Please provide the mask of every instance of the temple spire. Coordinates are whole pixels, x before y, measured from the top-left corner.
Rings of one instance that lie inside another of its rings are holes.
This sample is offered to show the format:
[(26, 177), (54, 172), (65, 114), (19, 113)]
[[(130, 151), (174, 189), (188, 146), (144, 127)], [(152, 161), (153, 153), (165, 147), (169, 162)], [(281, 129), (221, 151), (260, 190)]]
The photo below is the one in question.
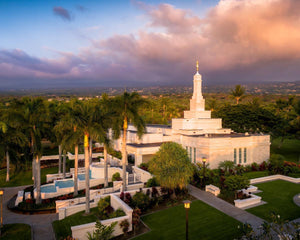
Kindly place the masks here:
[(198, 74), (199, 68), (199, 63), (197, 59), (196, 64), (196, 68)]

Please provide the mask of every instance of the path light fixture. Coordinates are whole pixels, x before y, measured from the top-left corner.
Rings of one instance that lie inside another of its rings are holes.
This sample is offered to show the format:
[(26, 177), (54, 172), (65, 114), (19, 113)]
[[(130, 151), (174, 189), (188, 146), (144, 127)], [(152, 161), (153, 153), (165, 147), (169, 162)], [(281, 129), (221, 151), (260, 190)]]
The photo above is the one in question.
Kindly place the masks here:
[(188, 200), (184, 200), (183, 203), (184, 203), (184, 207), (186, 210), (186, 240), (188, 240), (188, 212), (190, 208), (190, 203), (192, 202)]
[(203, 167), (203, 176), (204, 190), (205, 188), (205, 166), (207, 159), (204, 157), (202, 157)]
[(0, 235), (1, 237), (1, 232), (3, 225), (3, 197), (4, 191), (2, 190), (0, 190), (0, 202), (1, 200), (0, 205), (1, 205), (0, 208), (1, 208), (0, 213), (1, 214), (0, 217), (0, 225), (1, 223), (0, 228)]

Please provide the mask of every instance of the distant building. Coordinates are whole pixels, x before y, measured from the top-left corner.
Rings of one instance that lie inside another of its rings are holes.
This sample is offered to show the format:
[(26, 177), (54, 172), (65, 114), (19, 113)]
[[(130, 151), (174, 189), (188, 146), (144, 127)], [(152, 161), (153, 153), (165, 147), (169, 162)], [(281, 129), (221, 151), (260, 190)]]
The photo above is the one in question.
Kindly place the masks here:
[[(222, 128), (222, 119), (216, 118), (211, 118), (211, 111), (205, 111), (205, 100), (202, 95), (202, 78), (198, 71), (198, 66), (193, 83), (194, 86), (192, 99), (190, 99), (190, 110), (184, 112), (184, 118), (172, 119), (172, 126), (160, 125), (147, 125), (146, 130), (147, 133), (143, 135), (141, 139), (138, 139), (137, 132), (133, 126), (129, 126), (127, 137), (127, 153), (134, 156), (136, 166), (144, 162), (148, 162), (159, 149), (162, 143), (172, 141), (181, 144), (187, 151), (192, 163), (202, 162), (202, 158), (206, 158), (210, 168), (217, 168), (219, 163), (226, 160), (229, 160), (242, 165), (250, 164), (254, 162), (259, 163), (269, 159), (270, 153), (270, 136), (262, 134), (235, 133), (230, 129), (226, 128)], [(120, 150), (122, 143), (121, 138), (114, 142), (115, 149)]]

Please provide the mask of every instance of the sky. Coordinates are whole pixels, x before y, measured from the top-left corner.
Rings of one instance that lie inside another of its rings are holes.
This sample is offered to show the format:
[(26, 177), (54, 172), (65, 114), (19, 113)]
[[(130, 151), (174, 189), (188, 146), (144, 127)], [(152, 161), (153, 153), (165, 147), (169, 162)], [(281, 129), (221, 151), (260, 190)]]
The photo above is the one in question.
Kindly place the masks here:
[(188, 86), (192, 84), (196, 60), (199, 60), (199, 71), (206, 83), (215, 84), (223, 84), (274, 81), (300, 81), (300, 0), (294, 0), (173, 0), (167, 1), (153, 0), (149, 1), (127, 0), (112, 1), (96, 0), (0, 0), (0, 88), (45, 88), (90, 87), (162, 86), (171, 85)]

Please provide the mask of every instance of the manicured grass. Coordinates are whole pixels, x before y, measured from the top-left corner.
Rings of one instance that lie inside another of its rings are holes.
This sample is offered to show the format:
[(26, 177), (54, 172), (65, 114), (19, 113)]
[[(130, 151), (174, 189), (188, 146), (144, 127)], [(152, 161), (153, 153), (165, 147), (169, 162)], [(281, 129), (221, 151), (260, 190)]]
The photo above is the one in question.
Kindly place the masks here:
[(278, 147), (280, 143), (281, 139), (279, 138), (277, 138), (272, 140), (271, 149), (271, 153), (274, 153), (283, 155), (286, 159), (288, 161), (290, 161), (298, 163), (300, 160), (300, 140), (294, 139), (285, 139), (283, 142), (282, 146), (279, 148)]
[[(189, 240), (210, 239), (233, 239), (239, 236), (239, 232), (237, 227), (240, 223), (236, 220), (215, 209), (201, 201), (194, 201), (191, 205), (189, 212)], [(180, 205), (148, 215), (142, 217), (142, 220), (150, 227), (151, 231), (133, 239), (137, 240), (153, 240), (162, 239), (166, 240), (181, 239), (185, 239), (185, 210), (182, 204)]]
[(91, 214), (86, 216), (83, 215), (84, 211), (77, 213), (65, 218), (65, 219), (58, 221), (60, 220), (55, 221), (52, 223), (53, 227), (56, 237), (57, 240), (63, 239), (67, 237), (72, 235), (71, 228), (71, 226), (74, 226), (89, 223), (94, 222), (98, 219), (97, 218), (95, 214), (99, 211), (98, 210), (97, 208), (91, 208), (90, 210)]
[(262, 177), (268, 176), (268, 174), (269, 176), (268, 171), (256, 171), (252, 172), (247, 172), (242, 174), (248, 178), (248, 179), (252, 179)]
[(274, 181), (264, 183), (255, 184), (259, 190), (264, 191), (256, 195), (261, 196), (263, 201), (268, 202), (266, 204), (246, 210), (249, 212), (268, 221), (272, 220), (270, 218), (271, 212), (276, 212), (274, 213), (279, 214), (282, 219), (288, 220), (292, 220), (300, 217), (300, 207), (293, 203), (293, 198), (296, 194), (300, 193), (300, 185), (281, 180)]
[(31, 240), (31, 228), (29, 225), (25, 224), (5, 224), (7, 225), (3, 225), (2, 232), (1, 232), (2, 234), (0, 238), (2, 240), (16, 240), (14, 239), (23, 240)]
[[(18, 173), (11, 173), (9, 182), (6, 182), (6, 169), (2, 169), (1, 171), (0, 169), (0, 186), (3, 187), (13, 187), (18, 186), (29, 185), (33, 184), (32, 176), (32, 172), (31, 170), (18, 172)], [(58, 167), (54, 167), (52, 168), (45, 168), (41, 169), (41, 181), (42, 183), (46, 182), (46, 174), (50, 174), (57, 173), (58, 171)]]

